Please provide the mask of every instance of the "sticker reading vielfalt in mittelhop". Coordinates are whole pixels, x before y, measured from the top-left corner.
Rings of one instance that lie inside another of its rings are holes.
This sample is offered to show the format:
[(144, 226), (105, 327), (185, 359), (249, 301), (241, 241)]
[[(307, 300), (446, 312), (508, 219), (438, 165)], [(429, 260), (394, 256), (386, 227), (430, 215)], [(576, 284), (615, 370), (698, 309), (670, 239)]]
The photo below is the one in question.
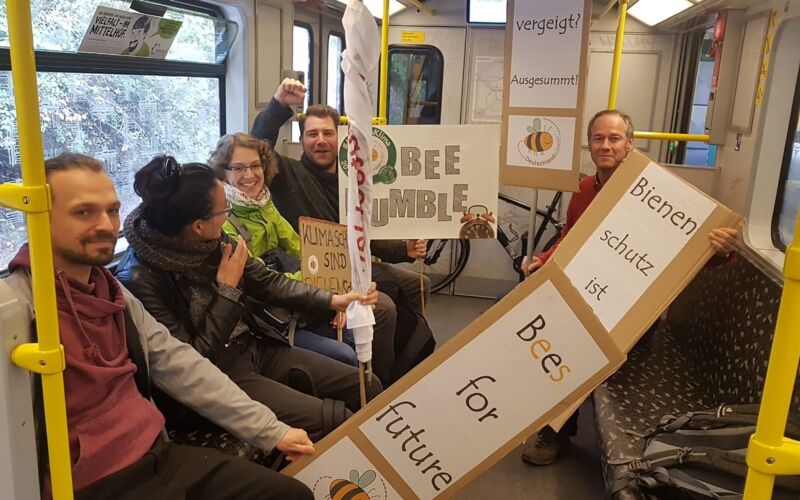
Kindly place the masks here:
[(523, 299), (481, 334), (362, 424), (360, 429), (371, 443), (387, 460), (419, 498), (431, 498), (441, 493), (575, 390), (606, 366), (609, 360), (552, 282), (547, 281)]

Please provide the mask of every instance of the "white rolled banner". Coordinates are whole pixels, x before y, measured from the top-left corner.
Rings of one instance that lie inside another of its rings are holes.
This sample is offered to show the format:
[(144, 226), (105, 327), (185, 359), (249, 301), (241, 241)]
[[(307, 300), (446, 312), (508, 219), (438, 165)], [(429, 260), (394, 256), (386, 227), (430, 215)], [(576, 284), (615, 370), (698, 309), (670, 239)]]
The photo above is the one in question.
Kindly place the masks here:
[[(371, 87), (377, 83), (377, 73), (380, 54), (380, 36), (374, 18), (360, 0), (349, 0), (342, 21), (345, 31), (346, 49), (342, 55), (342, 67), (344, 74), (344, 101), (348, 119), (348, 186), (347, 209), (348, 242), (351, 262), (353, 290), (360, 294), (367, 294), (371, 281), (371, 260), (369, 230), (372, 207), (372, 172), (370, 139), (372, 135), (372, 112)], [(347, 325), (353, 330), (358, 360), (363, 363), (371, 361), (374, 318), (372, 308), (357, 301), (350, 304), (347, 310)]]

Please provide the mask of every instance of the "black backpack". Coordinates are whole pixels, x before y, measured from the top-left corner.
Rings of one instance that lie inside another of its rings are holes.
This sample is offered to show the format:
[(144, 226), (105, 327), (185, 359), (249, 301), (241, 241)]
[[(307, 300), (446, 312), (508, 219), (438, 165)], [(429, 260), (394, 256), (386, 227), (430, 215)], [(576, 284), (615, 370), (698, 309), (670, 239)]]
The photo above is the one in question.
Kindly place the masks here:
[[(607, 491), (609, 498), (622, 489), (631, 489), (654, 494), (659, 498), (682, 499), (741, 499), (743, 493), (745, 478), (747, 474), (746, 453), (750, 438), (755, 431), (758, 416), (759, 404), (745, 405), (723, 405), (715, 409), (688, 413), (678, 416), (668, 415), (663, 417), (655, 429), (643, 437), (648, 440), (642, 456), (634, 458), (622, 458), (609, 460), (610, 465), (624, 465), (623, 472), (617, 474)], [(775, 490), (772, 499), (800, 499), (800, 476), (776, 476)], [(790, 416), (786, 429), (786, 436), (797, 439), (800, 435), (800, 423), (794, 416)]]

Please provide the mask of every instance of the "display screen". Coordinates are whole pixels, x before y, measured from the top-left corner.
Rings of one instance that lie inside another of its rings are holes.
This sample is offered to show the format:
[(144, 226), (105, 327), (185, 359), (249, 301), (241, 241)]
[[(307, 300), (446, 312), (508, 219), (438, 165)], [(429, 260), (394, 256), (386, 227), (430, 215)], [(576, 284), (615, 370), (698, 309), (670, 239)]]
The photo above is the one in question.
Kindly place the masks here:
[(487, 23), (506, 24), (506, 0), (468, 0), (467, 11), (467, 23)]

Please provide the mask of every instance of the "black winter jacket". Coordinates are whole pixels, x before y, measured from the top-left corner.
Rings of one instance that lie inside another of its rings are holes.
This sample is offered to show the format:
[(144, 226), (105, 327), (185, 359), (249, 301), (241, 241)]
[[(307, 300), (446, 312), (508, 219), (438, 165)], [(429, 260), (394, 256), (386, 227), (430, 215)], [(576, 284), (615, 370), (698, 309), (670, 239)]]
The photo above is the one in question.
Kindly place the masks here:
[(237, 302), (214, 292), (213, 298), (209, 304), (201, 328), (195, 329), (190, 318), (188, 281), (177, 273), (158, 270), (140, 261), (130, 247), (117, 267), (117, 279), (141, 301), (149, 313), (166, 327), (174, 337), (193, 346), (199, 353), (216, 363), (239, 320), (244, 320), (252, 332), (288, 344), (284, 336), (258, 317), (258, 309), (267, 305), (284, 307), (301, 313), (324, 318), (329, 312), (329, 307), (333, 294), (304, 284), (267, 269), (264, 265), (252, 258), (248, 258), (239, 287), (243, 293)]
[[(339, 223), (339, 205), (338, 182), (336, 175), (318, 171), (304, 155), (301, 161), (276, 154), (279, 168), (278, 173), (271, 182), (270, 187), (272, 199), (282, 216), (299, 232), (299, 216), (307, 216)], [(292, 116), (292, 110), (281, 104), (273, 98), (265, 109), (261, 111), (255, 120), (251, 132), (253, 136), (267, 140), (275, 147), (281, 125)], [(371, 240), (371, 250), (374, 255), (389, 263), (412, 262), (407, 253), (406, 241), (388, 240)]]

